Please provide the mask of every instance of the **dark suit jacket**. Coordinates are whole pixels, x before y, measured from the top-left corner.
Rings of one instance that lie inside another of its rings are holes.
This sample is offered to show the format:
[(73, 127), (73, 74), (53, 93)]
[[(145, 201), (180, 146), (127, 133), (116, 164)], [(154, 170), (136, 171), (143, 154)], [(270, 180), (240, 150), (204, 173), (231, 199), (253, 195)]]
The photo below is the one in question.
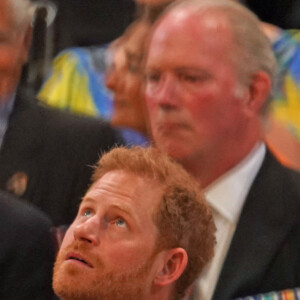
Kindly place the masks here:
[(97, 119), (74, 116), (70, 114), (41, 106), (36, 102), (17, 96), (15, 104), (0, 152), (0, 188), (8, 190), (8, 181), (19, 171), (28, 181), (22, 198), (34, 204), (50, 216), (55, 225), (68, 224), (72, 222), (77, 212), (78, 205), (88, 186), (92, 172), (92, 167), (102, 154), (121, 141), (116, 131), (107, 124)]
[(52, 271), (54, 259), (54, 250), (52, 238), (50, 231), (51, 224), (50, 219), (31, 205), (21, 202), (11, 195), (0, 191), (0, 299), (23, 300), (48, 300), (53, 299), (53, 293), (51, 285)]
[(277, 290), (283, 290), (300, 286), (300, 174), (286, 168), (279, 164), (268, 151), (266, 157), (260, 170), (253, 183), (246, 200), (227, 256), (224, 263), (214, 295), (212, 300), (225, 300)]

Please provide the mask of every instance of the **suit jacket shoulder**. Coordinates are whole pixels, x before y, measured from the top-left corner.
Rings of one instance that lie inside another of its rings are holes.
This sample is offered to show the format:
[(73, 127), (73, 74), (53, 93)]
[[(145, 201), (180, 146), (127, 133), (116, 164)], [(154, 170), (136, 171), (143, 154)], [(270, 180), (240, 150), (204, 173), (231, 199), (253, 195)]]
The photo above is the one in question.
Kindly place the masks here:
[(213, 300), (230, 299), (269, 292), (275, 290), (283, 290), (300, 286), (300, 175), (295, 171), (286, 168), (279, 164), (271, 154), (267, 152), (264, 162), (251, 187), (244, 206), (232, 241), (219, 278)]
[(21, 202), (11, 195), (0, 191), (0, 274), (0, 299), (13, 299), (17, 300), (26, 299), (53, 299), (53, 293), (51, 285), (52, 271), (54, 259), (54, 249), (52, 237), (50, 232), (51, 224), (50, 219), (31, 205)]
[(0, 152), (0, 188), (14, 191), (14, 184), (18, 184), (16, 178), (22, 177), (26, 183), (24, 190), (17, 193), (21, 197), (34, 204), (50, 216), (55, 225), (68, 224), (72, 222), (77, 212), (78, 205), (89, 184), (93, 166), (102, 154), (122, 141), (117, 131), (113, 129), (106, 122), (96, 119), (75, 116), (40, 105), (36, 102), (18, 96)]

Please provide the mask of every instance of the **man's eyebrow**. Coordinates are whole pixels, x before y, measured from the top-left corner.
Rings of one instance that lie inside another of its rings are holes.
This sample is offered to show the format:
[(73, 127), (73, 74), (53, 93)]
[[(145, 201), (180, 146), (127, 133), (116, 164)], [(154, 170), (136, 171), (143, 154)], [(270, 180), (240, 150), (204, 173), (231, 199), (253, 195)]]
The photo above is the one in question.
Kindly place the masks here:
[[(133, 215), (132, 214), (132, 209), (128, 206), (125, 204), (109, 204), (108, 207), (111, 208), (120, 210), (127, 214)], [(85, 197), (87, 198), (83, 198), (81, 202), (81, 205), (91, 204), (95, 204), (96, 200), (91, 197)]]
[(131, 208), (129, 206), (121, 204), (111, 204), (113, 205), (109, 205), (110, 210), (111, 209), (115, 209), (119, 210), (132, 217), (133, 216), (133, 212)]
[(175, 71), (179, 72), (186, 71), (196, 72), (197, 73), (208, 74), (207, 70), (206, 70), (202, 68), (192, 67), (186, 66), (182, 66), (184, 67), (179, 67), (175, 68)]
[(209, 72), (205, 69), (201, 68), (189, 67), (178, 67), (180, 68), (175, 68), (175, 72), (178, 74), (182, 73), (185, 74), (185, 73), (187, 74), (189, 73), (193, 75), (198, 76), (205, 78), (210, 78), (212, 77), (210, 72)]
[(95, 200), (91, 197), (83, 197), (81, 202), (80, 205), (80, 206), (84, 204), (90, 204), (88, 203), (93, 204), (95, 203)]

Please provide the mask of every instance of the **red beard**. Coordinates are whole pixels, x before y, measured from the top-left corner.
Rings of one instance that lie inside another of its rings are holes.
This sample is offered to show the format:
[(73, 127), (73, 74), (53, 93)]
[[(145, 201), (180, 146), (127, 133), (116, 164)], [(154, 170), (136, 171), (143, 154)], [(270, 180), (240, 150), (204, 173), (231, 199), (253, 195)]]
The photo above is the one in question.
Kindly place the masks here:
[[(89, 250), (91, 245), (81, 242), (76, 241), (59, 252), (54, 266), (53, 287), (56, 294), (63, 300), (130, 300), (143, 299), (143, 295), (149, 291), (151, 287), (147, 286), (147, 277), (151, 268), (155, 255), (152, 255), (149, 259), (145, 259), (143, 265), (126, 268), (126, 270), (108, 270), (102, 260), (97, 256), (91, 254)], [(93, 268), (82, 266), (75, 264), (70, 264), (66, 263), (66, 255), (70, 252), (76, 252), (80, 254), (89, 261)]]

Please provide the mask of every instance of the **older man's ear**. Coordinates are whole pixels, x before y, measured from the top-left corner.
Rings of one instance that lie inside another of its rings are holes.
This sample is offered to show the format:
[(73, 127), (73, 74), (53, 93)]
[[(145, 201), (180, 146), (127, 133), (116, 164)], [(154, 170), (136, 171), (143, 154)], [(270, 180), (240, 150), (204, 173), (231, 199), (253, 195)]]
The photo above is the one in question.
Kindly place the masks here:
[(253, 75), (250, 85), (249, 85), (247, 101), (247, 106), (246, 106), (249, 113), (255, 115), (255, 116), (259, 115), (262, 111), (263, 107), (265, 103), (266, 102), (271, 90), (271, 85), (272, 85), (270, 77), (267, 73), (263, 71), (260, 71)]

